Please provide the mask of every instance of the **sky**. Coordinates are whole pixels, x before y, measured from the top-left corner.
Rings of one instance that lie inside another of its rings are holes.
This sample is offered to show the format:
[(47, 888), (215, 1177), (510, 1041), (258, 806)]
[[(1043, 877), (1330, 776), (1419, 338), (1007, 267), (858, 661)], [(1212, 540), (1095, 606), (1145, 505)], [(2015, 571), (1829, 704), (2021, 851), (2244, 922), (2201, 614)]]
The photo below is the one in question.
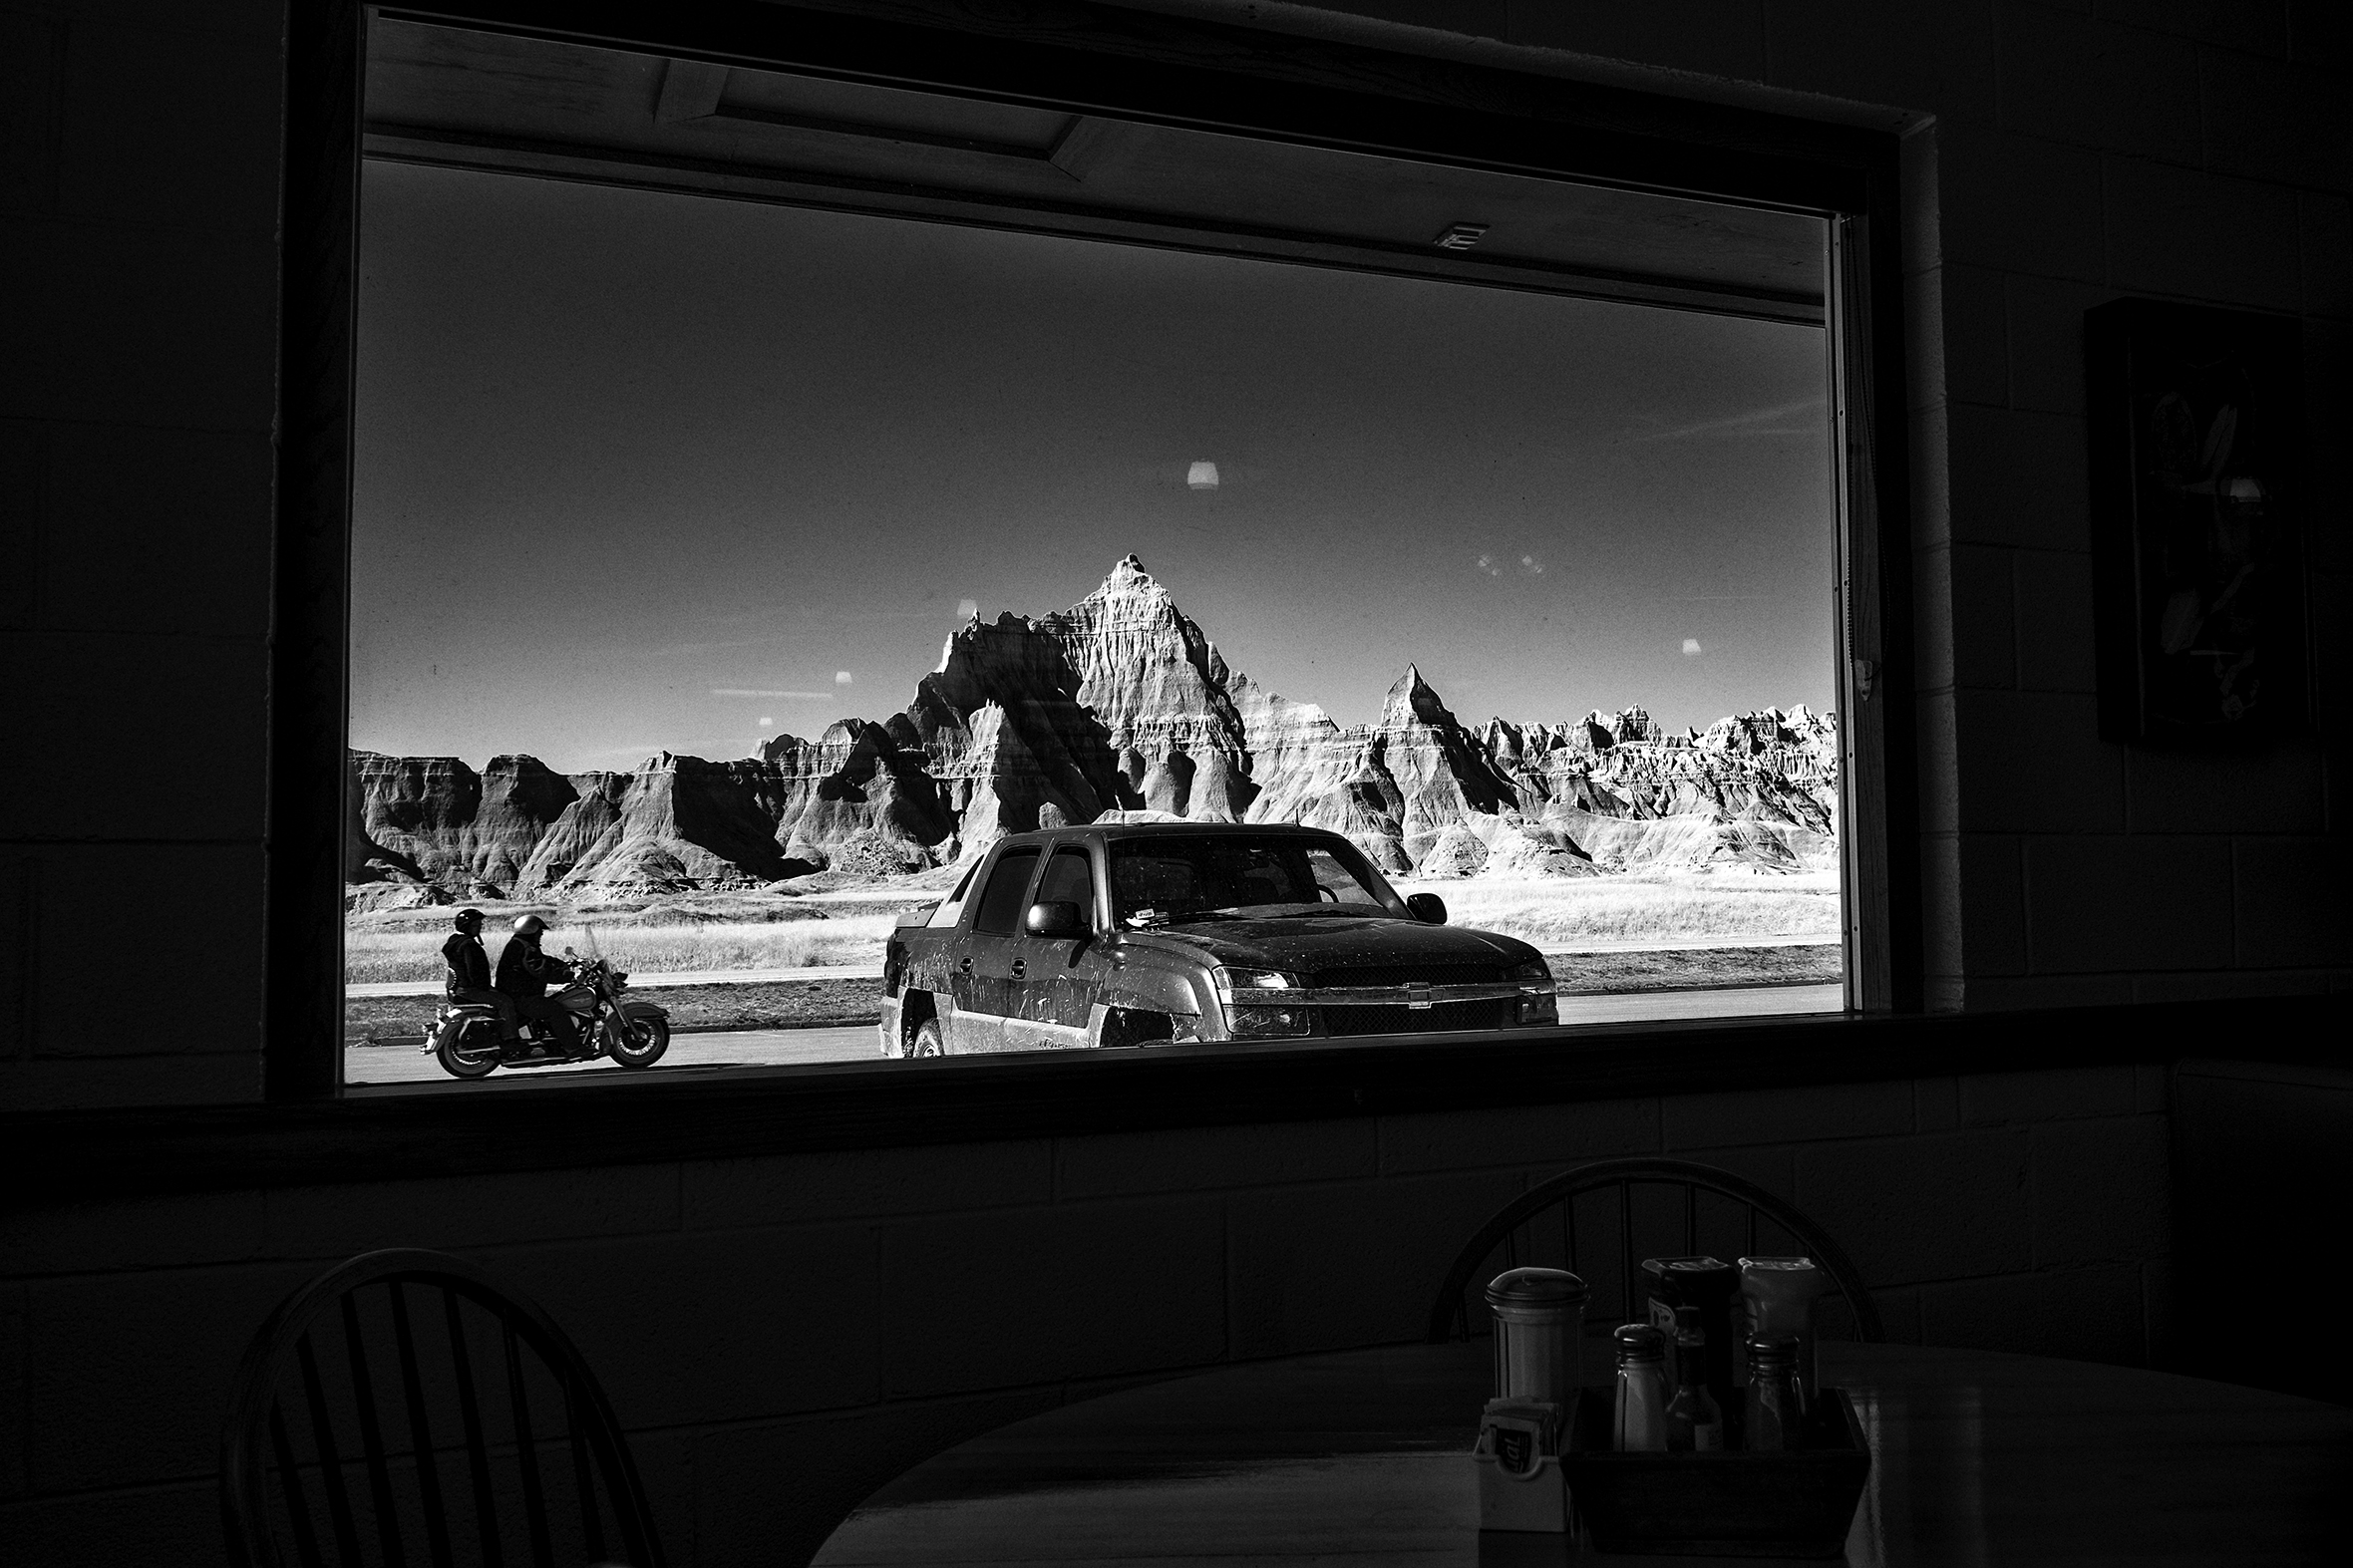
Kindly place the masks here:
[(1830, 705), (1834, 521), (1821, 329), (1249, 260), (372, 161), (365, 172), (354, 519), (352, 745), (402, 755), (531, 754), (562, 771), (626, 767), (657, 751), (737, 759), (768, 737), (902, 709), (962, 617), (1069, 607), (1133, 551), (1238, 671), (1345, 724), (1367, 722), (1410, 661), (1460, 718), (1557, 722), (1637, 704), (1674, 728), (1770, 705)]

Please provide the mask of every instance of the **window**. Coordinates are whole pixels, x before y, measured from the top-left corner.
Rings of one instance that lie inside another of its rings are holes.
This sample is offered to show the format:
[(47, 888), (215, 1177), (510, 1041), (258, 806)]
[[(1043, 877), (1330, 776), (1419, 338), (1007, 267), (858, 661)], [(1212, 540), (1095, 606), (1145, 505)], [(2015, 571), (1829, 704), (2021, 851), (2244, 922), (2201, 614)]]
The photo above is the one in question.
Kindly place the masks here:
[(1054, 852), (1040, 881), (1035, 902), (1068, 902), (1077, 906), (1083, 923), (1092, 929), (1097, 915), (1091, 857), (1084, 848), (1062, 847)]
[(972, 930), (981, 935), (1010, 936), (1020, 930), (1026, 907), (1023, 897), (1037, 863), (1038, 851), (1033, 848), (1017, 848), (1006, 851), (996, 862), (973, 919)]
[(1374, 888), (1380, 884), (1377, 875), (1368, 876), (1365, 869), (1352, 869), (1330, 850), (1311, 849), (1306, 856), (1308, 869), (1318, 890), (1318, 896), (1338, 905), (1384, 908), (1394, 907), (1394, 895), (1386, 901)]
[(980, 868), (977, 863), (963, 873), (948, 896), (933, 909), (926, 922), (930, 927), (953, 927), (959, 920), (966, 895)]
[(1131, 925), (1164, 924), (1202, 912), (1322, 914), (1332, 905), (1362, 910), (1367, 916), (1404, 915), (1402, 901), (1360, 856), (1351, 868), (1336, 850), (1318, 850), (1298, 840), (1206, 837), (1116, 839), (1109, 848), (1116, 918)]
[[(1884, 831), (1882, 721), (1850, 689), (1878, 652), (1873, 551), (1835, 392), (1872, 352), (1838, 312), (1858, 287), (1858, 180), (1829, 172), (1753, 175), (1773, 193), (1723, 201), (1689, 177), (1581, 178), (1534, 166), (1568, 142), (1516, 135), (1510, 157), (1301, 131), (1271, 96), (1259, 130), (1188, 121), (1141, 77), (1073, 108), (1042, 92), (993, 93), (947, 50), (888, 82), (834, 61), (717, 64), (695, 53), (377, 15), (369, 25), (353, 517), (346, 1033), (415, 1041), (416, 960), (462, 904), (595, 936), (648, 995), (694, 1005), (686, 977), (872, 969), (902, 916), (941, 930), (960, 918), (976, 861), (1003, 834), (1085, 822), (1303, 823), (1352, 846), (1238, 869), (1168, 854), (1111, 875), (1113, 904), (1403, 911), (1403, 893), (1441, 893), (1455, 923), (1531, 942), (1570, 988), (1615, 995), (1651, 976), (1752, 1009), (1812, 1010), (1886, 997), (1887, 858), (1856, 846)], [(980, 929), (1018, 930), (995, 878), (981, 899)], [(353, 1049), (345, 1077), (363, 1083), (391, 1054)]]

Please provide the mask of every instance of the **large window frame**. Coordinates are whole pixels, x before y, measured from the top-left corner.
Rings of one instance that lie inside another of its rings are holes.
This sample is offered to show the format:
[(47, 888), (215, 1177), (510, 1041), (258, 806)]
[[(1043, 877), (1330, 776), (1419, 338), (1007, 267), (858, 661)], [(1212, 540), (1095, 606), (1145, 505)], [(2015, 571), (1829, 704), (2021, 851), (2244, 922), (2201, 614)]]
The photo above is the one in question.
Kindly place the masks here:
[[(732, 64), (933, 90), (1601, 184), (1819, 213), (1833, 229), (1825, 284), (1835, 429), (1844, 898), (1849, 1021), (1644, 1026), (1654, 1044), (1738, 1038), (1761, 1062), (1869, 1016), (1918, 1012), (1921, 997), (1909, 616), (1896, 136), (1308, 38), (1077, 3), (977, 16), (932, 0), (840, 0), (815, 6), (747, 0), (561, 3), (517, 0), (369, 8), (362, 0), (328, 0), (293, 12), (290, 46), (281, 431), (272, 698), (268, 973), (264, 1090), (270, 1101), (319, 1101), (339, 1095), (353, 391), (364, 38), (371, 8), (409, 19)], [(1619, 1033), (1575, 1028), (1437, 1053), (1383, 1041), (1278, 1052), (1259, 1047), (1211, 1049), (1226, 1107), (1254, 1077), (1274, 1102), (1323, 1099), (1367, 1079), (1448, 1081), (1441, 1098), (1525, 1098), (1513, 1062), (1553, 1082), (1564, 1047), (1607, 1048)], [(840, 1108), (842, 1136), (887, 1142), (893, 1106), (912, 1089), (902, 1067), (878, 1063), (826, 1069), (735, 1069), (728, 1076)], [(1094, 1060), (1025, 1063), (1019, 1094), (1046, 1097), (1072, 1127), (1116, 1121), (1138, 1087)], [(934, 1137), (950, 1084), (921, 1094)], [(984, 1136), (988, 1111), (975, 1099), (972, 1136)], [(958, 1077), (1008, 1064), (952, 1064)]]

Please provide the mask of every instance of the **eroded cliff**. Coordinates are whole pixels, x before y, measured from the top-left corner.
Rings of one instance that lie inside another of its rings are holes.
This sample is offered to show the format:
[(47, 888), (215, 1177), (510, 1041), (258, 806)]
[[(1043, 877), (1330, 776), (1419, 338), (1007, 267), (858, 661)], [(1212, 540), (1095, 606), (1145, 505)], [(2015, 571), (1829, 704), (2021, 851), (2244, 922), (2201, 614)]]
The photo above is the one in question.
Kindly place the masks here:
[(1561, 724), (1462, 723), (1411, 664), (1394, 684), (1376, 723), (1348, 728), (1237, 673), (1132, 555), (1079, 605), (1036, 619), (1008, 614), (958, 627), (905, 710), (879, 723), (843, 720), (813, 741), (782, 734), (751, 759), (721, 764), (663, 753), (629, 772), (561, 777), (529, 757), (499, 757), (479, 776), (460, 760), (353, 754), (350, 880), (423, 886), (466, 897), (535, 895), (600, 888), (667, 890), (755, 885), (824, 868), (884, 877), (971, 856), (1005, 833), (1114, 813), (1210, 821), (1299, 822), (1344, 832), (1388, 871), (1426, 876), (1579, 876), (1606, 870), (1730, 866), (1789, 871), (1834, 863), (1837, 737), (1835, 721), (1801, 707), (1731, 716), (1702, 731), (1668, 736), (1639, 707)]

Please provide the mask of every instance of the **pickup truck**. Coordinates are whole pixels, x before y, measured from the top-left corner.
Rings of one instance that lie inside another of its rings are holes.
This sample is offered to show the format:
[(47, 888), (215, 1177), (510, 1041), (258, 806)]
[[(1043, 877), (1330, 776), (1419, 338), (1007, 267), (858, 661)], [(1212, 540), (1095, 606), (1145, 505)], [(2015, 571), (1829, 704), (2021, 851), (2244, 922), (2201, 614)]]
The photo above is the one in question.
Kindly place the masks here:
[(1433, 894), (1402, 898), (1346, 837), (1299, 826), (1116, 822), (1012, 834), (991, 847), (937, 907), (904, 915), (886, 946), (879, 1045), (888, 1057), (1203, 1042), (1248, 1042), (1519, 1029), (1557, 1023), (1553, 980), (1540, 953), (1511, 936), (1446, 926), (1444, 903)]

